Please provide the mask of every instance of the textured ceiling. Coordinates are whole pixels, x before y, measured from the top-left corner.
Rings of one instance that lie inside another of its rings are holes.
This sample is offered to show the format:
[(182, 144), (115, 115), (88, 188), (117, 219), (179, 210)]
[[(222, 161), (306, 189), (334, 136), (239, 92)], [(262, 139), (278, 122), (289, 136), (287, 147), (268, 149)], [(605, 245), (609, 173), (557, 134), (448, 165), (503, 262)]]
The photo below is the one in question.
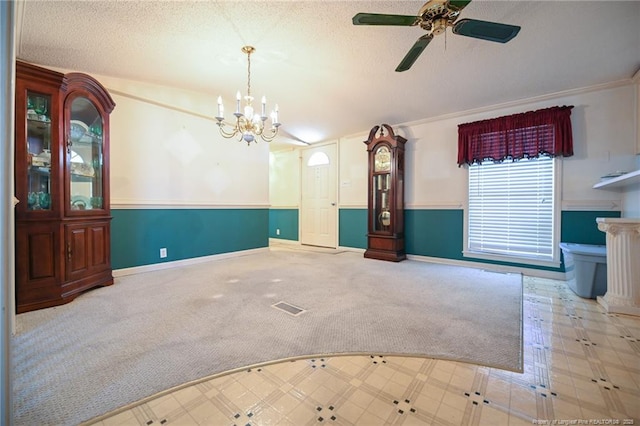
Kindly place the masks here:
[(408, 72), (398, 73), (394, 69), (423, 31), (417, 27), (352, 26), (351, 19), (358, 12), (416, 15), (423, 1), (69, 1), (46, 1), (26, 0), (18, 6), (17, 58), (44, 65), (189, 89), (211, 94), (213, 116), (217, 95), (224, 95), (230, 108), (237, 89), (246, 89), (246, 57), (239, 49), (248, 44), (257, 47), (252, 59), (252, 93), (257, 97), (266, 94), (270, 102), (278, 102), (285, 132), (304, 141), (316, 142), (365, 131), (379, 123), (403, 123), (633, 77), (640, 67), (640, 1), (473, 1), (461, 12), (461, 18), (472, 18), (522, 26), (517, 37), (505, 45), (451, 34), (451, 30), (435, 38)]

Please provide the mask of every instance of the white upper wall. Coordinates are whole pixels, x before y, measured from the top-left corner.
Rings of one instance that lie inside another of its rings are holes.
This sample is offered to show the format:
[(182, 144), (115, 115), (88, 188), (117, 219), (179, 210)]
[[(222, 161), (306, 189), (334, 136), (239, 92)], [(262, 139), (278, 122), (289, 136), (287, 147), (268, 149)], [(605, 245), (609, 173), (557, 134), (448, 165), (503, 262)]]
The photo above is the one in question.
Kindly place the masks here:
[(301, 154), (298, 149), (292, 148), (291, 149), (274, 151), (269, 154), (269, 169), (270, 199), (271, 207), (278, 208), (298, 208), (300, 200), (300, 158)]
[[(635, 169), (636, 135), (635, 99), (637, 95), (632, 84), (587, 90), (507, 106), (488, 108), (480, 112), (459, 114), (422, 122), (402, 124), (391, 124), (395, 131), (408, 139), (406, 147), (405, 208), (463, 208), (467, 197), (467, 170), (457, 165), (458, 124), (560, 105), (573, 105), (572, 120), (574, 143), (574, 156), (563, 159), (562, 194), (563, 210), (621, 210), (622, 196), (620, 192), (592, 189), (604, 174), (619, 170), (629, 171)], [(366, 207), (367, 180), (367, 157), (364, 142), (370, 129), (364, 129), (362, 134), (347, 137), (340, 139), (340, 207)]]
[(111, 116), (110, 150), (111, 172), (111, 202), (113, 208), (133, 206), (267, 207), (269, 203), (269, 187), (268, 144), (260, 142), (250, 146), (235, 139), (224, 139), (219, 133), (218, 127), (214, 118), (215, 99), (196, 93), (145, 83), (122, 80), (101, 76), (94, 76), (107, 88), (117, 105)]

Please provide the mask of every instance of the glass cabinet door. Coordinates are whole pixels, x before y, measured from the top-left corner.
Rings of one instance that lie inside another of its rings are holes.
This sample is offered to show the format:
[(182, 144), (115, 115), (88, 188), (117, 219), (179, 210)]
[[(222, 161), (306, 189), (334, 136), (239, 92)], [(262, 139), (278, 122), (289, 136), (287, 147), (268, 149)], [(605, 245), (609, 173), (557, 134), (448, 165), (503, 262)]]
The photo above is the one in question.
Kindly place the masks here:
[(101, 114), (94, 104), (86, 97), (79, 96), (72, 100), (70, 108), (70, 118), (67, 145), (67, 162), (69, 169), (69, 206), (72, 211), (104, 209), (103, 188), (103, 123)]
[(51, 210), (51, 140), (52, 134), (50, 110), (52, 100), (52, 96), (29, 91), (27, 91), (27, 103), (26, 107), (27, 115), (26, 137), (27, 151), (27, 210), (31, 211), (40, 210)]

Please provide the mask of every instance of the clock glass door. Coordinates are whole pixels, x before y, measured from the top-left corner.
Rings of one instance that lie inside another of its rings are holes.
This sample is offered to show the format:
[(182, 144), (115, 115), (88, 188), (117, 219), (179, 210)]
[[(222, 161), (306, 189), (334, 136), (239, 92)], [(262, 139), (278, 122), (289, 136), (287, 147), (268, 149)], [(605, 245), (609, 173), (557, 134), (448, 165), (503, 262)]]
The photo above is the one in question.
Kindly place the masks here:
[(377, 231), (386, 232), (390, 231), (391, 219), (390, 197), (391, 159), (391, 151), (387, 145), (382, 145), (375, 150), (374, 161), (374, 170), (372, 186), (373, 190), (372, 197), (373, 210), (372, 212), (373, 216), (374, 230)]

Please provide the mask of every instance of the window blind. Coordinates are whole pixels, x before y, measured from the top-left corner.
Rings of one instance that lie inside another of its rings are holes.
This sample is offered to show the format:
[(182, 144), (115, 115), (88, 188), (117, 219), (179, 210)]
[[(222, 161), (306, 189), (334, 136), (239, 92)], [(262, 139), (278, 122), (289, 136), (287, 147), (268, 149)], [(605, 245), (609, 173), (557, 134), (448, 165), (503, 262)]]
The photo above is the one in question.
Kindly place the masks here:
[(472, 251), (542, 260), (552, 260), (554, 252), (553, 236), (554, 210), (554, 161), (551, 157), (542, 156), (518, 161), (506, 160), (501, 163), (486, 162), (469, 165), (468, 250)]

